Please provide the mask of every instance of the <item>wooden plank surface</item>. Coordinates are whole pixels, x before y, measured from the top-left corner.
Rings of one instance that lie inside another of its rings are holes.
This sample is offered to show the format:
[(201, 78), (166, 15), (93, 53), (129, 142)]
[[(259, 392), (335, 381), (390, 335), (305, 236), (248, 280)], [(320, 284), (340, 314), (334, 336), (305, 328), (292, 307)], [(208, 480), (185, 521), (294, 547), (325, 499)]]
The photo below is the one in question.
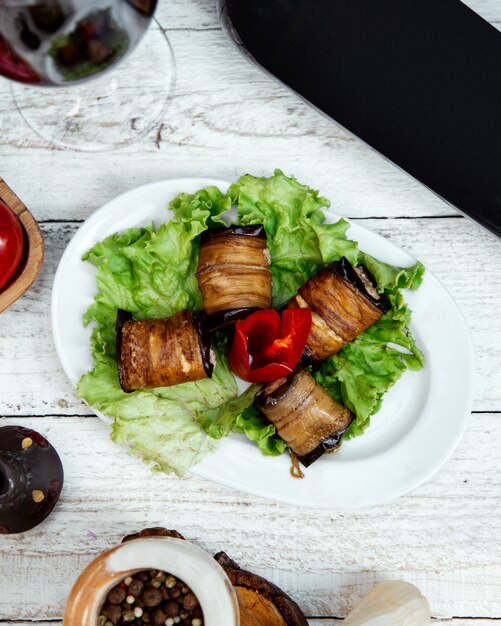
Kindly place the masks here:
[[(93, 556), (118, 542), (126, 534), (146, 526), (161, 525), (176, 529), (212, 553), (225, 549), (239, 564), (271, 579), (294, 597), (309, 615), (342, 616), (376, 581), (402, 578), (417, 585), (427, 597), (435, 617), (471, 616), (501, 618), (501, 519), (499, 505), (498, 451), (501, 445), (501, 425), (496, 414), (477, 414), (470, 419), (465, 436), (450, 460), (430, 481), (398, 501), (358, 511), (340, 513), (302, 509), (257, 498), (191, 476), (183, 480), (150, 472), (148, 468), (108, 439), (108, 428), (95, 417), (4, 418), (0, 424), (24, 423), (46, 434), (60, 452), (67, 475), (63, 496), (55, 512), (45, 523), (24, 536), (5, 536), (0, 544), (1, 582), (0, 613), (13, 619), (58, 618), (72, 581)], [(50, 586), (45, 580), (50, 571)]]
[[(383, 235), (421, 259), (425, 264), (442, 282), (459, 304), (470, 328), (476, 350), (477, 373), (474, 409), (478, 411), (499, 410), (499, 371), (493, 364), (501, 362), (501, 317), (492, 313), (501, 307), (501, 247), (495, 237), (464, 218), (414, 220), (394, 219), (363, 220), (358, 223)], [(0, 395), (0, 414), (7, 415), (26, 414), (30, 415), (54, 413), (61, 414), (89, 413), (81, 401), (76, 398), (60, 367), (52, 342), (49, 305), (53, 277), (62, 252), (79, 225), (71, 223), (48, 223), (42, 225), (46, 241), (46, 260), (40, 276), (33, 288), (1, 317), (3, 331), (0, 335), (0, 376), (6, 391)], [(33, 337), (38, 337), (45, 349), (33, 359)], [(490, 267), (488, 280), (478, 280), (486, 263)]]
[(495, 25), (499, 28), (501, 21), (501, 6), (497, 0), (462, 0), (465, 4), (478, 13), (485, 19)]
[[(0, 110), (2, 114), (2, 176), (39, 220), (54, 219), (83, 219), (108, 200), (132, 187), (167, 178), (195, 175), (233, 180), (245, 171), (268, 175), (276, 166), (321, 190), (331, 199), (338, 213), (359, 217), (399, 215), (415, 216), (455, 214), (453, 210), (422, 186), (366, 146), (357, 141), (250, 64), (231, 48), (222, 32), (217, 31), (174, 31), (169, 34), (176, 56), (178, 80), (173, 101), (163, 120), (162, 142), (159, 149), (156, 144), (158, 125), (139, 143), (109, 156), (52, 149), (28, 127), (13, 104), (11, 92), (7, 81), (0, 81)], [(58, 171), (58, 178), (47, 177), (47, 171)], [(45, 183), (33, 185), (33, 181), (42, 179)], [(35, 91), (33, 105), (38, 106)]]
[[(0, 173), (40, 221), (46, 240), (46, 261), (36, 285), (0, 318), (0, 425), (23, 423), (44, 432), (59, 449), (66, 469), (66, 485), (55, 514), (33, 532), (0, 540), (0, 625), (58, 623), (70, 585), (88, 560), (132, 530), (160, 524), (177, 529), (211, 553), (225, 548), (241, 565), (270, 578), (296, 598), (316, 626), (334, 626), (378, 580), (403, 578), (418, 585), (429, 599), (437, 624), (456, 626), (492, 626), (501, 619), (500, 387), (501, 331), (501, 249), (498, 239), (462, 217), (423, 187), (331, 123), (243, 59), (229, 45), (218, 24), (214, 0), (171, 0), (159, 3), (159, 22), (166, 28), (176, 56), (178, 78), (174, 99), (163, 120), (162, 142), (156, 143), (158, 127), (134, 146), (110, 155), (74, 153), (48, 147), (18, 116), (7, 81), (0, 81)], [(107, 429), (75, 395), (58, 364), (50, 332), (50, 289), (60, 255), (78, 225), (103, 203), (136, 185), (179, 176), (204, 176), (232, 180), (245, 171), (267, 175), (277, 166), (319, 189), (330, 198), (337, 213), (353, 217), (416, 255), (433, 271), (458, 302), (470, 328), (478, 357), (474, 411), (462, 442), (446, 465), (430, 481), (396, 502), (355, 512), (316, 512), (270, 502), (192, 477), (183, 480), (150, 473), (148, 468), (109, 441)], [(467, 4), (501, 28), (500, 0), (467, 0)]]
[[(218, 25), (216, 11), (216, 0), (191, 0), (189, 3), (184, 0), (170, 0), (170, 2), (165, 2), (160, 4), (158, 12), (158, 20), (168, 29), (200, 29), (216, 28)], [(485, 19), (493, 23), (501, 22), (501, 7), (498, 0), (462, 0), (462, 2), (477, 12)]]
[[(47, 246), (47, 261), (38, 284), (1, 318), (0, 361), (0, 415), (11, 416), (0, 424), (24, 422), (46, 433), (64, 455), (68, 483), (58, 513), (35, 532), (21, 538), (7, 538), (1, 547), (0, 560), (11, 574), (0, 599), (0, 612), (19, 619), (59, 618), (71, 579), (92, 557), (131, 530), (147, 525), (163, 524), (177, 528), (209, 550), (225, 549), (245, 566), (271, 578), (297, 598), (311, 615), (344, 615), (353, 601), (379, 579), (402, 577), (419, 585), (430, 599), (436, 616), (469, 615), (499, 617), (501, 578), (496, 540), (500, 537), (497, 463), (501, 440), (498, 414), (475, 414), (470, 421), (468, 431), (454, 457), (434, 479), (397, 503), (360, 513), (343, 515), (296, 511), (193, 478), (184, 481), (150, 474), (148, 469), (109, 442), (105, 426), (96, 419), (63, 416), (91, 412), (78, 401), (58, 365), (51, 340), (48, 304), (55, 267), (64, 247), (79, 224), (69, 223), (43, 223)], [(499, 358), (499, 322), (491, 314), (499, 305), (501, 270), (499, 243), (478, 227), (475, 239), (471, 238), (471, 224), (462, 218), (411, 220), (397, 219), (361, 220), (364, 224), (415, 252), (440, 277), (463, 308), (477, 345), (480, 391), (477, 387), (475, 411), (498, 410), (499, 392), (492, 366)], [(489, 257), (493, 282), (479, 284), (476, 266)], [(49, 590), (45, 584), (44, 571), (54, 571)], [(285, 550), (288, 561), (277, 566), (276, 561)], [(469, 307), (472, 292), (477, 294), (475, 309)], [(44, 346), (33, 359), (32, 349)], [(20, 596), (28, 585), (30, 597)], [(145, 497), (144, 484), (150, 487)]]
[[(430, 192), (333, 124), (243, 59), (228, 43), (218, 24), (214, 2), (205, 0), (177, 0), (160, 4), (159, 20), (167, 29), (176, 56), (178, 80), (174, 100), (162, 122), (164, 126), (160, 151), (156, 144), (158, 126), (141, 143), (113, 154), (113, 171), (96, 165), (107, 162), (107, 155), (73, 153), (51, 148), (24, 123), (12, 101), (12, 95), (7, 81), (0, 81), (0, 110), (2, 114), (2, 174), (39, 219), (83, 219), (99, 206), (130, 187), (159, 179), (194, 174), (232, 179), (242, 172), (242, 166), (256, 174), (267, 173), (276, 165), (321, 189), (331, 198), (339, 213), (355, 216), (404, 215), (447, 215), (455, 212)], [(501, 9), (496, 1), (470, 0), (469, 4), (489, 18), (501, 17)], [(47, 179), (46, 171), (58, 171), (58, 181)], [(32, 185), (42, 177), (46, 180), (44, 185)]]

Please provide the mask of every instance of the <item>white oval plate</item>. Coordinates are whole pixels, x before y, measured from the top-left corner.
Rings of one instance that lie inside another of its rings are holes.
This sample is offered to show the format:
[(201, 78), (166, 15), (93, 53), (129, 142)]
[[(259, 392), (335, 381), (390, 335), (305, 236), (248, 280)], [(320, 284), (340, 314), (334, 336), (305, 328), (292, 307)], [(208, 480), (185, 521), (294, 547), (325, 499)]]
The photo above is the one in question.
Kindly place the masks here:
[[(411, 328), (425, 357), (425, 368), (418, 372), (407, 371), (385, 397), (381, 411), (371, 418), (371, 425), (362, 436), (344, 443), (336, 454), (325, 456), (305, 471), (305, 477), (302, 481), (291, 477), (289, 456), (263, 457), (255, 445), (241, 436), (233, 435), (223, 440), (215, 453), (210, 453), (191, 471), (196, 475), (261, 496), (296, 505), (335, 509), (365, 506), (393, 499), (411, 490), (429, 478), (444, 462), (456, 446), (464, 429), (472, 404), (474, 371), (472, 342), (464, 320), (456, 304), (436, 278), (428, 270), (418, 292), (406, 292), (406, 298), (413, 311)], [(92, 302), (96, 289), (93, 265), (81, 261), (82, 255), (98, 241), (109, 235), (133, 226), (142, 226), (152, 221), (158, 226), (169, 219), (168, 204), (178, 193), (195, 191), (213, 183), (225, 192), (228, 182), (205, 179), (176, 179), (146, 185), (123, 194), (96, 211), (81, 227), (70, 242), (61, 259), (54, 281), (52, 296), (52, 326), (55, 344), (64, 371), (74, 385), (92, 365), (89, 341), (91, 330), (82, 326), (82, 315)], [(352, 222), (349, 236), (359, 242), (360, 248), (381, 260), (399, 266), (410, 266), (416, 260), (384, 238)], [(336, 221), (336, 215), (326, 211), (327, 221)], [(111, 420), (97, 412), (108, 424)]]

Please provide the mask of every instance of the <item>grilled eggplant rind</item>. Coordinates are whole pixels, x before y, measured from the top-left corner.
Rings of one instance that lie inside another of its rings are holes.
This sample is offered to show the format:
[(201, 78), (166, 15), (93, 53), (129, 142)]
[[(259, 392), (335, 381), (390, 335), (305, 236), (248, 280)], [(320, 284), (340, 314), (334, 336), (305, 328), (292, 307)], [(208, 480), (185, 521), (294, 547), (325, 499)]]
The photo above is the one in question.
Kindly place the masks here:
[(235, 226), (227, 228), (206, 230), (201, 237), (201, 246), (197, 274), (197, 278), (211, 330), (225, 326), (257, 310), (271, 308), (272, 282), (270, 268), (270, 257), (264, 227), (259, 225), (245, 227)]
[(117, 345), (116, 350), (120, 385), (124, 391), (131, 392), (136, 390), (175, 385), (204, 379), (212, 376), (214, 361), (210, 348), (209, 334), (204, 314), (190, 311), (182, 311), (171, 317), (162, 319), (133, 320), (131, 314), (120, 309), (117, 314)]
[(327, 267), (316, 274), (300, 288), (298, 294), (287, 303), (287, 308), (310, 308), (312, 312), (312, 324), (304, 354), (305, 360), (311, 363), (320, 363), (333, 354), (337, 353), (343, 346), (350, 342), (359, 334), (377, 322), (391, 306), (385, 296), (377, 293), (375, 280), (365, 266), (352, 266), (344, 256), (336, 263)]
[(340, 445), (342, 438), (355, 416), (346, 408), (334, 401), (331, 397), (313, 378), (307, 370), (301, 370), (294, 373), (279, 386), (275, 382), (268, 385), (257, 395), (257, 404), (260, 410), (275, 427), (279, 436), (287, 443), (305, 467), (309, 466), (326, 452), (334, 450)]

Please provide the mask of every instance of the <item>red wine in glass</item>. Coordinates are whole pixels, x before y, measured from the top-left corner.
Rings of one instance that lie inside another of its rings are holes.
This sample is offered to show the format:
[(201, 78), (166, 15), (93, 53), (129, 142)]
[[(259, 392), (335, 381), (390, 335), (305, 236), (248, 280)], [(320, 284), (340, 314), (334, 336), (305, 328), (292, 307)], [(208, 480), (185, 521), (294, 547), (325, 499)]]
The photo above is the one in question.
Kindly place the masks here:
[[(0, 75), (15, 82), (38, 87), (65, 88), (67, 92), (64, 97), (44, 96), (49, 100), (48, 107), (40, 106), (40, 89), (37, 96), (18, 88), (14, 90), (20, 111), (31, 125), (44, 137), (57, 144), (83, 150), (96, 150), (114, 148), (127, 144), (152, 124), (144, 115), (131, 112), (130, 120), (124, 120), (119, 94), (124, 89), (134, 89), (136, 99), (146, 99), (144, 107), (136, 106), (137, 111), (151, 109), (150, 85), (141, 86), (142, 79), (147, 78), (148, 70), (140, 59), (135, 63), (132, 54), (127, 72), (121, 79), (106, 79), (107, 83), (98, 87), (91, 83), (85, 91), (72, 91), (66, 88), (99, 78), (127, 59), (129, 54), (138, 46), (153, 20), (158, 0), (0, 0)], [(174, 60), (162, 58), (162, 54), (155, 58), (159, 64), (158, 75), (171, 90)], [(130, 127), (122, 141), (114, 130), (113, 137), (106, 137), (106, 127), (134, 123), (136, 128)], [(88, 110), (95, 109), (90, 118), (96, 129), (94, 140), (88, 123), (85, 137), (79, 137), (84, 121), (83, 106)], [(156, 46), (163, 49), (159, 52), (169, 56), (171, 52), (164, 32), (157, 27)], [(146, 56), (151, 79), (154, 72), (154, 51), (151, 44)], [(170, 94), (160, 93), (163, 105)], [(131, 93), (124, 95), (125, 104), (131, 101)], [(113, 103), (116, 111), (103, 111)], [(56, 118), (67, 123), (64, 129)], [(22, 92), (23, 102), (18, 101)], [(102, 113), (97, 114), (98, 104)], [(166, 67), (169, 75), (165, 76)]]

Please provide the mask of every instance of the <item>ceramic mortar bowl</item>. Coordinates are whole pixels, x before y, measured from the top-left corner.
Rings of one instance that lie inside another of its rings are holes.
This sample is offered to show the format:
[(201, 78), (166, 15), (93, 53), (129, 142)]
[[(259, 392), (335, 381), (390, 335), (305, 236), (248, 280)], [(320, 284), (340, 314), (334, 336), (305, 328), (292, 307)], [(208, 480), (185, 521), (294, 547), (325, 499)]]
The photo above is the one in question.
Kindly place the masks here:
[(204, 626), (240, 626), (238, 601), (233, 586), (220, 565), (207, 553), (187, 541), (169, 537), (141, 537), (126, 542), (107, 551), (94, 560), (82, 573), (75, 583), (68, 599), (62, 626), (96, 626), (99, 614), (108, 593), (113, 587), (126, 577), (143, 570), (161, 570), (182, 580), (198, 598), (204, 617)]

